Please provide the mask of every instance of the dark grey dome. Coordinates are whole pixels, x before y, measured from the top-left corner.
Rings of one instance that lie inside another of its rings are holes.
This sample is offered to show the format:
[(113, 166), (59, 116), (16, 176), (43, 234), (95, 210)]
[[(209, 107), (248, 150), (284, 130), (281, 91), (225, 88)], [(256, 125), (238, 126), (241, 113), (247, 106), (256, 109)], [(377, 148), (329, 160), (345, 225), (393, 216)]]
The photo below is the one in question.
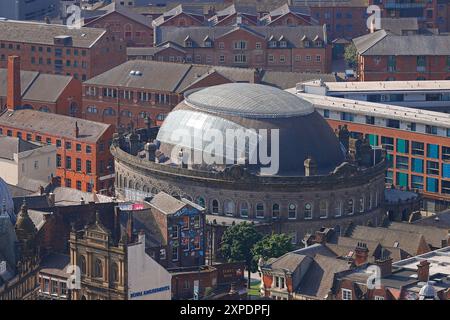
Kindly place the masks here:
[(243, 83), (230, 83), (188, 92), (185, 95), (185, 102), (193, 108), (214, 113), (233, 115), (255, 118), (273, 118), (299, 116), (310, 114), (314, 112), (314, 108), (311, 103), (297, 96), (273, 87), (264, 85)]
[[(225, 137), (227, 130), (243, 130), (260, 132), (264, 129), (272, 133), (274, 129), (278, 129), (279, 135), (279, 168), (278, 175), (291, 176), (304, 176), (304, 160), (310, 157), (316, 161), (318, 174), (326, 174), (333, 170), (344, 161), (344, 154), (340, 144), (332, 129), (321, 115), (314, 110), (313, 105), (303, 99), (285, 91), (273, 87), (254, 84), (243, 84), (228, 84), (211, 87), (186, 94), (187, 100), (183, 101), (169, 113), (159, 131), (157, 138), (161, 143), (160, 150), (169, 157), (176, 164), (179, 153), (173, 151), (178, 149), (208, 152), (204, 140), (199, 141), (199, 133), (205, 132), (212, 129), (222, 132)], [(193, 140), (194, 148), (189, 148), (173, 133), (181, 129), (185, 131), (184, 137)], [(234, 141), (230, 144), (226, 141), (223, 148), (227, 150), (235, 148)], [(247, 158), (241, 154), (231, 160)], [(268, 145), (269, 150), (275, 149)], [(251, 166), (252, 171), (256, 166)]]

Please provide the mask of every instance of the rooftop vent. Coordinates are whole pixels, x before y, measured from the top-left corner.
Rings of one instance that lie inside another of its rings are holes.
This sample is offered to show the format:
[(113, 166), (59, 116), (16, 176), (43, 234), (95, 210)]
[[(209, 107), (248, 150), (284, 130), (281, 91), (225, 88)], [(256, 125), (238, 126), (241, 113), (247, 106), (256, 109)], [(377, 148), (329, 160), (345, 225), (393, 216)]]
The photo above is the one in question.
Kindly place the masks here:
[(131, 70), (129, 74), (132, 76), (142, 76), (142, 72), (137, 70)]

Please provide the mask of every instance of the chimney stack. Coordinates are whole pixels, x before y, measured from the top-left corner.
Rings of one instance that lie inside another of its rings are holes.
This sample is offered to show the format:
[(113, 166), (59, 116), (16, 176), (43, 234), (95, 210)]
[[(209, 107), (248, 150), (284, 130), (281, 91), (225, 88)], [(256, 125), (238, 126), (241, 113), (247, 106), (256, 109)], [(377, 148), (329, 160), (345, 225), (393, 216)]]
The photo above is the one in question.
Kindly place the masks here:
[(367, 247), (367, 244), (362, 242), (358, 242), (356, 247), (355, 250), (355, 257), (354, 261), (356, 266), (359, 266), (364, 264), (367, 263), (368, 259), (368, 253), (369, 251)]
[(392, 263), (393, 259), (387, 255), (386, 256), (383, 252), (381, 256), (381, 257), (375, 261), (375, 264), (380, 268), (381, 276), (382, 277), (388, 276), (392, 274)]
[(417, 271), (418, 281), (421, 282), (428, 282), (429, 278), (429, 269), (430, 263), (426, 260), (422, 260), (417, 266)]
[(79, 128), (76, 120), (75, 125), (75, 130), (74, 132), (75, 138), (79, 138)]
[(8, 110), (14, 110), (18, 107), (20, 107), (22, 103), (21, 98), (21, 90), (20, 67), (20, 56), (9, 56), (8, 59), (7, 82), (7, 106)]

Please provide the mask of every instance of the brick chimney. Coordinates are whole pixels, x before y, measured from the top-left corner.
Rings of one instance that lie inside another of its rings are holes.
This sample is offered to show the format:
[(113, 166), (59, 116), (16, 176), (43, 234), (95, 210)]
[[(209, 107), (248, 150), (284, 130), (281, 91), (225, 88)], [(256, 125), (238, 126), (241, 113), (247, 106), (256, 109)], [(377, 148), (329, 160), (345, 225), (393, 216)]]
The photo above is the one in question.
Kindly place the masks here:
[(369, 251), (367, 247), (367, 244), (362, 242), (358, 242), (356, 247), (355, 250), (355, 257), (354, 261), (356, 266), (359, 266), (363, 264), (367, 263), (368, 257), (368, 253)]
[(79, 138), (79, 128), (77, 122), (75, 122), (74, 134), (75, 138)]
[(388, 256), (383, 256), (381, 257), (375, 261), (375, 264), (380, 268), (381, 276), (382, 277), (388, 276), (392, 274), (392, 258)]
[(429, 269), (430, 263), (426, 260), (422, 260), (417, 266), (417, 271), (418, 281), (421, 282), (428, 282), (429, 278)]
[(7, 106), (8, 110), (13, 110), (22, 105), (21, 96), (21, 90), (20, 67), (20, 56), (9, 56), (8, 59), (7, 87)]

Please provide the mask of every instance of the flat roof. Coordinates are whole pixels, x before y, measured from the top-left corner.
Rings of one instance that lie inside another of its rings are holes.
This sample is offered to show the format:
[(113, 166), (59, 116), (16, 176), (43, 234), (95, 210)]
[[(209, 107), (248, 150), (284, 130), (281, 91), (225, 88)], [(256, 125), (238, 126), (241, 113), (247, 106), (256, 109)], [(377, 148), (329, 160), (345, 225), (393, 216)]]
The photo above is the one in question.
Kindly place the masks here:
[(317, 106), (339, 111), (386, 118), (435, 126), (446, 128), (450, 128), (450, 114), (443, 113), (425, 110), (385, 104), (341, 98), (296, 92), (295, 88), (286, 90), (312, 102), (316, 108)]
[(437, 274), (450, 275), (450, 247), (446, 247), (441, 249), (440, 249), (410, 258), (394, 263), (393, 262), (393, 267), (399, 267), (410, 270), (417, 270), (417, 265), (420, 261), (427, 260), (430, 264), (430, 277)]
[[(440, 92), (443, 90), (450, 90), (450, 80), (440, 80), (436, 81), (430, 80), (425, 80), (423, 81), (365, 81), (343, 82), (324, 82), (324, 84), (327, 88), (329, 92), (367, 92), (390, 91), (436, 91)], [(303, 83), (306, 85), (318, 85), (318, 83), (316, 82), (311, 81)]]

